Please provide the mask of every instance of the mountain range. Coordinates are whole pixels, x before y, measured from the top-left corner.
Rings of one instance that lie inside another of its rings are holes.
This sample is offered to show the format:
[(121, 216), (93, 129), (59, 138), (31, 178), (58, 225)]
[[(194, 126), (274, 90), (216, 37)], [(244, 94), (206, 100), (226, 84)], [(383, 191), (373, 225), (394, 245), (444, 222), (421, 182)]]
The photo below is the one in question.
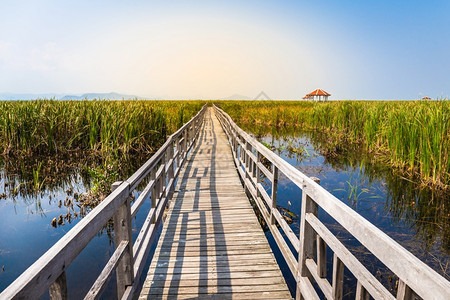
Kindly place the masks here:
[(27, 100), (44, 99), (67, 100), (92, 100), (97, 99), (120, 100), (124, 100), (147, 99), (154, 99), (154, 97), (144, 97), (133, 95), (123, 94), (112, 92), (108, 93), (89, 93), (81, 94), (74, 95), (50, 93), (43, 94), (13, 93), (0, 93), (0, 100)]
[[(104, 100), (102, 99), (111, 100), (157, 100), (174, 99), (167, 96), (151, 96), (145, 97), (134, 95), (115, 93), (117, 92), (110, 92), (108, 93), (94, 93), (74, 94), (52, 93), (32, 94), (34, 93), (0, 93), (0, 101), (5, 100), (30, 100), (43, 99), (66, 100), (92, 100), (97, 99)], [(222, 100), (251, 100), (253, 99), (245, 95), (237, 94), (232, 95), (221, 99)]]

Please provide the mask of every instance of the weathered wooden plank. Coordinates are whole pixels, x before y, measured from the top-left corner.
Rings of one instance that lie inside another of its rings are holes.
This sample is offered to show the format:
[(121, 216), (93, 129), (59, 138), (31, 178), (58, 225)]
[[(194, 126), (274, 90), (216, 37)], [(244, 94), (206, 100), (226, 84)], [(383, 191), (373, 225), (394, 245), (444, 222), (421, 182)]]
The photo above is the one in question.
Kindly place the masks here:
[(327, 273), (326, 251), (326, 244), (322, 238), (318, 234), (317, 237), (317, 273), (320, 278), (326, 277)]
[(175, 204), (172, 208), (173, 210), (186, 211), (199, 211), (225, 209), (248, 208), (246, 207), (249, 207), (245, 204), (228, 205), (226, 204), (204, 204), (202, 205), (194, 203), (188, 203), (184, 204), (180, 204), (180, 205)]
[(150, 194), (155, 184), (155, 180), (151, 180), (147, 185), (145, 188), (138, 197), (134, 203), (131, 209), (131, 213), (133, 219), (134, 218), (142, 205)]
[[(290, 298), (290, 294), (269, 246), (239, 179), (227, 139), (215, 117), (208, 112), (198, 142), (180, 175), (161, 236), (144, 285), (141, 296), (188, 295), (193, 298), (214, 293), (220, 295), (241, 293), (247, 297), (263, 298), (264, 293), (282, 298)], [(257, 164), (251, 163), (255, 158), (253, 154), (248, 154), (248, 166), (254, 168)], [(256, 172), (253, 168), (250, 176)]]
[(206, 223), (200, 222), (190, 222), (175, 224), (165, 227), (166, 231), (199, 230), (205, 230), (210, 232), (212, 231), (217, 232), (220, 230), (225, 230), (229, 228), (236, 228), (236, 226), (247, 229), (250, 228), (260, 228), (260, 224), (255, 224), (255, 219), (246, 220), (241, 222), (237, 219), (231, 220), (223, 220), (225, 219), (220, 220), (218, 216), (216, 221)]
[[(174, 211), (178, 211), (183, 213), (200, 212), (217, 211), (218, 208), (216, 207), (210, 208), (212, 207), (206, 208), (197, 208), (193, 207), (189, 208), (189, 207), (187, 208), (173, 208)], [(220, 207), (221, 211), (226, 210), (234, 211), (236, 208), (232, 207)], [(247, 207), (241, 207), (241, 209), (245, 209)]]
[(344, 269), (344, 265), (337, 255), (336, 256), (336, 252), (333, 256), (333, 264), (332, 285), (332, 299), (336, 299), (339, 300), (343, 298), (343, 283)]
[(114, 270), (117, 266), (125, 251), (128, 245), (128, 241), (122, 241), (118, 246), (99, 276), (87, 294), (84, 299), (98, 299), (112, 275)]
[(233, 132), (233, 138), (237, 139), (239, 143), (249, 143), (252, 147), (273, 164), (276, 165), (283, 174), (312, 198), (321, 207), (345, 228), (369, 250), (374, 255), (390, 269), (414, 291), (420, 296), (424, 298), (436, 299), (443, 298), (450, 298), (450, 282), (438, 274), (380, 230), (327, 191), (316, 184), (310, 179), (249, 135), (237, 126), (228, 115), (216, 107), (214, 107), (223, 125), (229, 128), (228, 133)]
[(66, 272), (64, 271), (55, 281), (50, 287), (49, 290), (50, 299), (55, 300), (64, 300), (68, 299), (68, 290), (67, 285)]
[(344, 264), (355, 276), (373, 297), (384, 299), (392, 299), (394, 298), (390, 292), (363, 266), (349, 250), (345, 248), (342, 244), (320, 221), (317, 217), (311, 214), (306, 214), (306, 220), (314, 229), (317, 233), (340, 259)]
[(368, 300), (370, 299), (370, 295), (360, 282), (359, 280), (357, 283), (357, 285), (355, 299), (356, 300)]
[(226, 265), (224, 264), (220, 266), (213, 265), (213, 266), (204, 265), (203, 268), (207, 268), (202, 270), (197, 267), (167, 267), (151, 268), (149, 272), (151, 274), (195, 274), (206, 273), (210, 274), (217, 273), (226, 273), (260, 271), (279, 271), (278, 265), (273, 261), (266, 260), (263, 264), (258, 264), (254, 262), (250, 265), (241, 265), (243, 264), (235, 265)]
[(181, 240), (177, 240), (163, 241), (160, 246), (161, 249), (165, 248), (174, 247), (211, 247), (226, 246), (231, 247), (238, 246), (242, 246), (242, 244), (257, 245), (267, 245), (267, 239), (263, 236), (258, 236), (254, 238), (252, 236), (248, 238), (242, 238), (238, 240), (231, 238), (217, 238), (213, 236), (209, 236), (201, 239)]
[(216, 288), (227, 287), (232, 287), (233, 289), (239, 286), (248, 286), (246, 287), (257, 286), (272, 285), (277, 284), (282, 285), (284, 281), (281, 275), (277, 273), (276, 277), (268, 277), (246, 278), (227, 278), (209, 279), (209, 275), (203, 279), (186, 279), (178, 280), (174, 279), (164, 280), (153, 280), (150, 292), (151, 295), (153, 290), (181, 288), (190, 288), (198, 290), (205, 288), (208, 290)]
[(232, 217), (241, 218), (250, 216), (254, 216), (253, 208), (249, 207), (244, 209), (238, 208), (234, 209), (230, 208), (231, 209), (211, 210), (197, 211), (180, 213), (175, 211), (170, 211), (167, 216), (172, 216), (180, 221), (182, 214), (186, 215), (190, 220), (201, 218), (211, 218), (219, 216), (220, 217), (227, 218)]
[(242, 250), (261, 249), (270, 250), (270, 247), (267, 245), (262, 243), (253, 244), (248, 246), (246, 245), (213, 245), (209, 246), (201, 245), (189, 245), (187, 246), (183, 244), (182, 245), (168, 246), (161, 246), (160, 251), (173, 251), (175, 250), (181, 252), (193, 252), (197, 253), (206, 252), (214, 253), (214, 251), (233, 251)]
[(261, 254), (272, 253), (270, 247), (269, 249), (265, 248), (246, 248), (248, 249), (228, 250), (222, 250), (224, 251), (212, 249), (211, 250), (207, 249), (196, 251), (180, 251), (179, 249), (175, 249), (171, 251), (164, 251), (164, 249), (156, 253), (160, 257), (184, 257), (182, 258), (191, 257), (212, 256), (221, 256), (226, 257), (230, 255)]
[[(268, 284), (276, 282), (282, 283), (281, 274), (280, 270), (267, 270), (263, 271), (250, 271), (230, 272), (232, 271), (218, 273), (216, 272), (209, 273), (207, 278), (208, 282), (203, 285), (215, 285), (216, 282), (225, 279), (231, 279), (225, 284), (230, 284), (232, 280), (236, 280), (233, 284), (241, 285), (248, 284), (259, 285), (264, 278), (269, 279)], [(205, 272), (201, 273), (183, 273), (185, 272), (177, 274), (152, 274), (146, 278), (147, 280), (156, 281), (154, 285), (155, 287), (169, 285), (175, 281), (180, 283), (180, 286), (191, 286), (194, 281), (194, 286), (198, 284), (198, 282), (204, 279)], [(239, 281), (236, 279), (245, 279)], [(261, 278), (261, 280), (257, 280)]]
[(324, 294), (327, 299), (334, 299), (332, 295), (332, 289), (331, 285), (326, 278), (322, 278), (317, 272), (317, 266), (313, 259), (306, 259), (306, 260), (305, 264), (308, 269), (316, 282), (319, 286), (321, 290)]
[[(227, 293), (222, 293), (216, 294), (218, 293), (208, 294), (186, 294), (188, 293), (174, 295), (169, 294), (161, 295), (161, 299), (206, 299), (265, 299), (286, 299), (290, 298), (290, 293), (287, 291), (267, 291), (245, 292), (233, 292)], [(138, 299), (147, 299), (146, 296), (143, 296)]]
[(401, 280), (400, 279), (398, 286), (397, 294), (396, 299), (399, 300), (413, 300), (413, 292), (406, 284), (406, 283)]
[(249, 200), (245, 198), (240, 194), (234, 194), (235, 198), (231, 195), (226, 196), (221, 194), (216, 194), (215, 192), (205, 193), (200, 193), (205, 190), (198, 191), (198, 195), (196, 190), (191, 190), (196, 193), (190, 193), (188, 192), (184, 193), (185, 198), (183, 200), (180, 196), (184, 194), (180, 193), (177, 198), (172, 201), (173, 204), (192, 203), (204, 204), (213, 203), (224, 203), (233, 204), (242, 203), (246, 204), (250, 208), (251, 206)]
[(201, 268), (205, 269), (209, 266), (222, 267), (243, 266), (247, 266), (256, 265), (260, 266), (264, 264), (269, 265), (277, 265), (276, 261), (272, 255), (266, 254), (259, 254), (255, 255), (236, 255), (225, 257), (214, 257), (210, 256), (198, 257), (190, 257), (184, 260), (181, 258), (177, 259), (177, 258), (170, 259), (166, 257), (163, 259), (153, 260), (149, 270), (164, 268), (174, 268), (181, 265), (182, 267), (189, 268)]
[(282, 284), (278, 283), (273, 284), (247, 285), (223, 286), (196, 286), (190, 287), (156, 288), (151, 288), (144, 287), (140, 295), (159, 295), (170, 294), (174, 295), (189, 294), (219, 294), (238, 293), (247, 292), (280, 291), (286, 291)]
[(201, 197), (205, 196), (216, 197), (230, 198), (237, 197), (245, 197), (245, 194), (241, 189), (228, 191), (220, 191), (208, 189), (195, 189), (193, 190), (183, 190), (181, 191), (177, 190), (174, 192), (174, 196), (176, 199), (180, 197)]
[[(126, 248), (124, 253), (121, 257), (117, 264), (116, 269), (117, 292), (120, 299), (122, 297), (125, 291), (126, 287), (132, 284), (134, 279), (133, 268), (134, 261), (133, 260), (132, 232), (131, 221), (131, 212), (130, 199), (128, 196), (124, 203), (113, 216), (114, 230), (114, 241), (117, 249), (125, 240), (126, 244)], [(113, 184), (112, 189), (113, 190), (120, 186), (120, 182), (117, 185)]]

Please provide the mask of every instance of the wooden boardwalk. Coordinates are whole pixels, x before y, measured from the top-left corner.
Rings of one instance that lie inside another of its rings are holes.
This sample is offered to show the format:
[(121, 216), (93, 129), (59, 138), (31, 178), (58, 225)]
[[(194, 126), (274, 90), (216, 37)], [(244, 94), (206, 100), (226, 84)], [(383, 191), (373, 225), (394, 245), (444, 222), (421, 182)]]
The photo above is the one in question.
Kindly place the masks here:
[[(140, 294), (140, 299), (153, 298), (210, 298), (285, 299), (291, 296), (272, 252), (247, 197), (252, 197), (264, 219), (290, 273), (294, 277), (296, 299), (320, 299), (319, 295), (328, 299), (340, 299), (354, 291), (356, 299), (450, 299), (450, 282), (432, 269), (344, 203), (318, 184), (319, 180), (310, 178), (285, 161), (236, 125), (228, 114), (214, 105), (214, 113), (205, 105), (196, 115), (168, 138), (158, 151), (127, 180), (113, 184), (113, 191), (0, 294), (0, 299), (37, 299), (48, 291), (51, 299), (68, 299), (67, 269), (100, 230), (113, 218), (115, 250), (86, 295), (85, 299), (99, 299), (115, 272), (118, 299), (135, 299), (140, 290), (142, 274), (169, 200), (172, 200), (147, 277)], [(319, 209), (324, 211), (338, 223), (398, 278), (396, 291), (389, 290), (365, 266), (364, 259), (357, 258), (319, 218)], [(279, 212), (277, 204), (278, 182), (280, 176), (301, 190), (300, 233), (295, 234)], [(137, 237), (132, 235), (132, 220), (147, 199), (151, 199), (151, 207)], [(130, 195), (145, 180), (147, 185), (132, 203)], [(344, 286), (348, 272), (357, 280), (356, 287)], [(270, 192), (265, 189), (266, 181), (272, 182)], [(332, 263), (328, 262), (329, 253), (333, 256)], [(261, 178), (265, 178), (265, 185), (261, 185)]]
[(278, 299), (292, 298), (269, 245), (246, 195), (238, 175), (227, 138), (211, 108), (206, 113), (198, 142), (185, 166), (181, 171), (168, 214), (146, 279), (139, 299), (156, 298), (215, 298), (224, 299), (238, 298), (259, 299), (263, 298)]

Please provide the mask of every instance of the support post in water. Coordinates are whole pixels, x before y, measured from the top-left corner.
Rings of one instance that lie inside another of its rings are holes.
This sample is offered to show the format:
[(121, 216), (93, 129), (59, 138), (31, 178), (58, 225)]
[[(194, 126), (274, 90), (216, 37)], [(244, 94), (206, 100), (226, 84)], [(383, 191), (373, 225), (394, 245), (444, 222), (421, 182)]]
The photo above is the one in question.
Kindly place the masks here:
[(246, 156), (245, 166), (246, 172), (246, 176), (249, 180), (251, 176), (251, 174), (250, 176), (252, 167), (251, 164), (251, 159), (250, 155), (252, 147), (250, 143), (246, 142), (246, 152), (245, 150)]
[(49, 289), (50, 299), (55, 300), (64, 300), (68, 299), (68, 293), (66, 275), (65, 271), (63, 271), (60, 275), (50, 287)]
[[(113, 217), (114, 227), (114, 240), (116, 248), (117, 248), (123, 240), (128, 242), (127, 248), (116, 269), (117, 288), (118, 298), (120, 299), (128, 286), (132, 285), (133, 281), (133, 255), (132, 238), (131, 215), (130, 198), (127, 191), (126, 195), (126, 199)], [(114, 191), (123, 182), (115, 182), (112, 186), (112, 191)]]
[(180, 148), (181, 150), (180, 155), (180, 159), (186, 158), (185, 157), (185, 153), (188, 146), (189, 132), (189, 127), (186, 127), (184, 131), (182, 135), (183, 135), (183, 138), (182, 143)]
[(415, 299), (414, 297), (414, 293), (411, 289), (403, 280), (399, 279), (398, 289), (397, 291), (397, 295), (396, 299), (399, 300), (406, 300)]
[(277, 208), (277, 196), (278, 176), (278, 169), (274, 164), (272, 165), (273, 169), (273, 173), (272, 188), (271, 195), (272, 205), (270, 213), (270, 222), (273, 226), (276, 222), (276, 220), (274, 214), (274, 210), (278, 209)]
[[(171, 142), (168, 149), (168, 154), (166, 158), (168, 165), (169, 163), (168, 170), (168, 180), (167, 178), (168, 184), (174, 179), (174, 159), (175, 161), (174, 152), (174, 144), (175, 143)], [(168, 186), (166, 195), (168, 196), (169, 192), (170, 189), (171, 191), (171, 186)], [(174, 184), (172, 181), (172, 185)]]
[(258, 164), (259, 163), (261, 162), (261, 155), (259, 151), (257, 149), (257, 162), (255, 167), (256, 169), (256, 180), (257, 184), (256, 187), (256, 191), (257, 197), (262, 197), (261, 194), (259, 187), (259, 185), (261, 182), (261, 172), (259, 167)]
[[(316, 238), (314, 230), (308, 222), (306, 222), (306, 214), (310, 213), (318, 217), (318, 205), (306, 192), (305, 185), (302, 191), (301, 216), (300, 232), (299, 241), (300, 239), (298, 258), (298, 272), (296, 282), (297, 280), (296, 298), (297, 300), (302, 299), (301, 292), (299, 287), (299, 283), (302, 277), (310, 277), (306, 264), (306, 259), (310, 258), (314, 259), (316, 255)], [(318, 184), (320, 184), (320, 179), (313, 177), (311, 179)]]
[[(157, 185), (156, 174), (156, 170), (155, 172), (156, 167), (154, 167), (151, 171), (150, 175), (150, 179), (154, 181), (154, 183), (153, 187), (151, 191), (151, 207), (152, 209), (156, 209), (156, 203), (158, 198), (157, 195)], [(155, 218), (154, 215), (150, 223), (154, 224), (155, 222)]]

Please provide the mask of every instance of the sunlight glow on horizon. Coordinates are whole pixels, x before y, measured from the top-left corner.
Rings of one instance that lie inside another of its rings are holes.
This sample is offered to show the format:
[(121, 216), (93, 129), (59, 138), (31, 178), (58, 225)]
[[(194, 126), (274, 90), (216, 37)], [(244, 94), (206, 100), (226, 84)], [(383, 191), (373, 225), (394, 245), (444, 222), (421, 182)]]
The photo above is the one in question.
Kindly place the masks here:
[[(412, 0), (409, 6), (391, 3), (358, 5), (344, 0), (340, 4), (330, 1), (320, 1), (316, 4), (288, 1), (249, 1), (244, 4), (232, 1), (225, 3), (198, 1), (187, 3), (180, 1), (175, 4), (135, 1), (127, 5), (118, 1), (81, 1), (65, 3), (57, 1), (6, 1), (0, 4), (0, 28), (9, 29), (0, 31), (0, 92), (27, 93), (55, 93), (116, 92), (141, 96), (180, 99), (216, 99), (238, 94), (254, 97), (263, 89), (272, 99), (299, 99), (307, 92), (321, 88), (331, 93), (333, 99), (413, 99), (425, 95), (433, 97), (448, 97), (450, 60), (446, 50), (450, 43), (447, 38), (450, 31), (449, 21), (440, 19), (443, 8), (450, 6), (443, 1), (435, 1), (422, 8)], [(432, 14), (433, 18), (418, 25), (413, 17), (423, 13)], [(394, 15), (399, 11), (406, 11), (406, 15)], [(438, 27), (441, 34), (431, 34)], [(321, 11), (321, 15), (313, 15), (317, 11)]]

